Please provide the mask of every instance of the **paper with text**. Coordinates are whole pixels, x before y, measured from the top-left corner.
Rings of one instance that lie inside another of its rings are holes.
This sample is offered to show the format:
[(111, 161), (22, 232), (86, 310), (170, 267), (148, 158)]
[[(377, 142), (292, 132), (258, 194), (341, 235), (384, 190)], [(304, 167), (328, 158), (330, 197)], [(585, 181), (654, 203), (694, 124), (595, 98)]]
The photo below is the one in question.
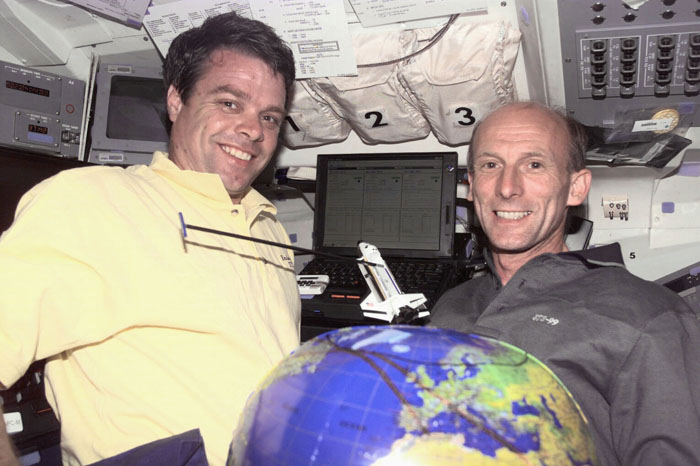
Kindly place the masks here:
[(349, 0), (362, 25), (368, 27), (405, 21), (464, 13), (487, 12), (487, 0), (426, 0), (422, 1), (410, 0)]
[(291, 47), (295, 57), (297, 78), (307, 78), (350, 75), (357, 75), (357, 69), (343, 1), (339, 0), (326, 0), (322, 2), (315, 0), (302, 0), (291, 2), (276, 0), (254, 1), (251, 6), (255, 18), (271, 26)]
[(69, 0), (70, 2), (130, 25), (136, 26), (140, 27), (149, 4), (151, 0)]
[(235, 11), (239, 15), (253, 19), (248, 0), (199, 0), (195, 2), (188, 0), (182, 0), (165, 4), (151, 6), (143, 20), (144, 27), (162, 56), (165, 57), (171, 42), (176, 36), (185, 31), (202, 24), (208, 17), (227, 12)]
[(343, 0), (328, 0), (321, 2), (310, 0), (302, 0), (291, 2), (280, 0), (257, 0), (253, 3), (246, 0), (206, 0), (194, 2), (187, 0), (174, 2), (150, 7), (144, 19), (144, 26), (162, 56), (166, 56), (169, 45), (177, 35), (191, 28), (201, 25), (206, 18), (230, 11), (234, 11), (243, 16), (256, 19), (271, 26), (283, 40), (288, 43), (294, 54), (296, 65), (296, 74), (298, 79), (345, 75), (357, 75), (357, 70)]

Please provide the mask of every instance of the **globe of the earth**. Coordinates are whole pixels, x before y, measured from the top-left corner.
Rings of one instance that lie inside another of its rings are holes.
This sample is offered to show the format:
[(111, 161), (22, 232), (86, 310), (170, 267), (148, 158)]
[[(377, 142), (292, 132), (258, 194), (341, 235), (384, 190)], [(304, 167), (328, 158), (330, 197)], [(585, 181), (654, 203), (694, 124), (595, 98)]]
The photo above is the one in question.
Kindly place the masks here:
[(248, 402), (230, 447), (228, 465), (374, 465), (378, 466), (445, 465), (584, 465), (597, 464), (593, 443), (584, 417), (577, 404), (557, 377), (537, 359), (516, 347), (488, 338), (449, 330), (410, 326), (347, 327), (323, 334), (305, 343), (275, 367)]

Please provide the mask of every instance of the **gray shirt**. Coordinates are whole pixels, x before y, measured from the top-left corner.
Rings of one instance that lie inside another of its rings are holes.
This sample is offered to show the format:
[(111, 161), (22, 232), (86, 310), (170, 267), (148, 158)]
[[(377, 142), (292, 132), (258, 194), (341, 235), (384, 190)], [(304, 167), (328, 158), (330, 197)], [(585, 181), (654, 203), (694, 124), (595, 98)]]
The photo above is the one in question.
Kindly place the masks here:
[(553, 370), (571, 392), (588, 419), (600, 459), (604, 465), (700, 465), (700, 326), (694, 313), (681, 298), (665, 288), (634, 276), (618, 265), (596, 263), (586, 258), (587, 250), (573, 253), (547, 254), (536, 257), (520, 268), (504, 287), (496, 275), (490, 274), (467, 281), (444, 294), (433, 309), (430, 325), (490, 336), (512, 344), (532, 354)]

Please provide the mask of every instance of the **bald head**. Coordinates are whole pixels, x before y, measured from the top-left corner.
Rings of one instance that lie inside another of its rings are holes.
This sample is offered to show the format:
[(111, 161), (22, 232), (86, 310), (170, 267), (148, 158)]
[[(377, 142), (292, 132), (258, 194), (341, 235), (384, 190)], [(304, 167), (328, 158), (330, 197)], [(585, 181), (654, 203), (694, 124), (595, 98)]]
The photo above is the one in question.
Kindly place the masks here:
[(502, 106), (495, 110), (475, 126), (468, 152), (468, 172), (474, 172), (474, 156), (478, 149), (480, 131), (484, 125), (488, 125), (493, 116), (496, 121), (501, 114), (515, 112), (525, 115), (541, 115), (546, 120), (551, 121), (551, 131), (557, 131), (566, 139), (567, 153), (567, 169), (570, 174), (585, 168), (585, 155), (587, 143), (585, 128), (579, 122), (565, 114), (563, 111), (534, 102), (515, 102)]

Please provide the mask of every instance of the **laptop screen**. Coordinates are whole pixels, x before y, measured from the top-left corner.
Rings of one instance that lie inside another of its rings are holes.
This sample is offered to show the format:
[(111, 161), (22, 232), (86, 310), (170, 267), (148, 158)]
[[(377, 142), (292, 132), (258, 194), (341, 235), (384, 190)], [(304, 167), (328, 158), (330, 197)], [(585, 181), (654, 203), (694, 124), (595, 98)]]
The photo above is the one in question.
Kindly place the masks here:
[(457, 160), (457, 152), (357, 154), (323, 154), (318, 156), (317, 171), (316, 208), (314, 226), (314, 247), (323, 251), (345, 255), (358, 255), (357, 245), (359, 241), (369, 242), (379, 248), (384, 257), (434, 258), (451, 257), (453, 253)]

